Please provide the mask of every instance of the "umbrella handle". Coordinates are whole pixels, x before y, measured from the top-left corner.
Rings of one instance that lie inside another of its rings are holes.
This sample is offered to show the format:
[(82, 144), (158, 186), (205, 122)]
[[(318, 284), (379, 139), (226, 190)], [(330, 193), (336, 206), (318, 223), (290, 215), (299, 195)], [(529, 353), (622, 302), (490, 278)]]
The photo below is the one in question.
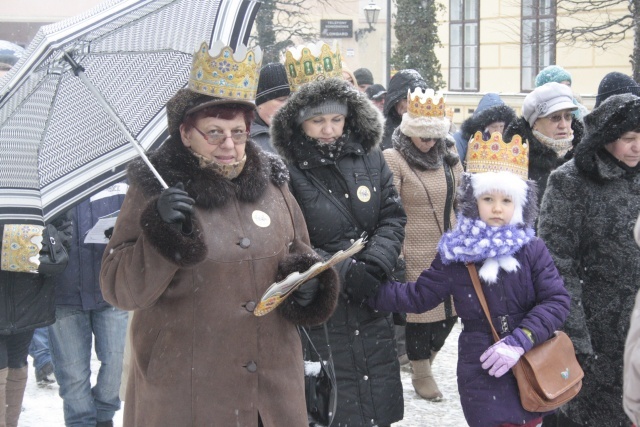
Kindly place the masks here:
[(144, 150), (134, 138), (116, 113), (106, 100), (93, 84), (89, 81), (84, 72), (84, 68), (80, 65), (70, 56), (68, 52), (64, 52), (64, 59), (69, 63), (72, 68), (74, 73), (90, 91), (104, 110), (113, 120), (143, 160), (160, 183), (165, 190), (168, 186), (162, 177), (149, 160)]

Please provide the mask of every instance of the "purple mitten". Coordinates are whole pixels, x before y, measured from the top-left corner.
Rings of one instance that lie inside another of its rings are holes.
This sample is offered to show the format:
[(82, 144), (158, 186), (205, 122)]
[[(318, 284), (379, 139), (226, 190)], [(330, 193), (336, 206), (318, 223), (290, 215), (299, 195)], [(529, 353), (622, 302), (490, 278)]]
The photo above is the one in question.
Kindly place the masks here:
[(490, 347), (481, 355), (480, 360), (483, 369), (489, 369), (489, 374), (498, 378), (505, 374), (517, 363), (519, 359), (524, 353), (532, 348), (533, 344), (521, 329), (516, 328), (512, 333), (494, 344)]

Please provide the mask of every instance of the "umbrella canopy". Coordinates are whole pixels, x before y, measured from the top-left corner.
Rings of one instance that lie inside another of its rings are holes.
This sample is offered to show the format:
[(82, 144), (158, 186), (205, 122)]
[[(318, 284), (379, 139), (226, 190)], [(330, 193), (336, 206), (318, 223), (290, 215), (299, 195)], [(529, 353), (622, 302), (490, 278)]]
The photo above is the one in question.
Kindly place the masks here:
[(135, 139), (143, 150), (155, 149), (167, 136), (165, 103), (181, 88), (187, 84), (193, 53), (204, 40), (210, 44), (218, 39), (235, 48), (241, 43), (246, 44), (259, 3), (252, 0), (109, 0), (82, 15), (42, 27), (17, 63), (0, 81), (0, 223), (25, 223), (42, 224), (94, 193), (124, 178), (127, 163), (139, 155), (131, 141)]

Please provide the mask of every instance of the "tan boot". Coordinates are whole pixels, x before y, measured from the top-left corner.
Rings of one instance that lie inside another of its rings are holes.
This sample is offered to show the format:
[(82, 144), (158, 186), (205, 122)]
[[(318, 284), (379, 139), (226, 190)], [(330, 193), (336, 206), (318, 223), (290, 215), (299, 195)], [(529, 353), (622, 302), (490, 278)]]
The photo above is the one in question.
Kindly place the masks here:
[(417, 394), (427, 400), (440, 401), (443, 397), (433, 377), (431, 369), (430, 360), (424, 358), (423, 360), (411, 361), (413, 374), (412, 375), (412, 383)]
[(28, 371), (28, 366), (17, 369), (8, 369), (6, 387), (6, 427), (17, 427), (22, 407), (22, 403), (27, 381)]
[(5, 392), (7, 380), (8, 368), (0, 370), (0, 427), (6, 427), (6, 394)]

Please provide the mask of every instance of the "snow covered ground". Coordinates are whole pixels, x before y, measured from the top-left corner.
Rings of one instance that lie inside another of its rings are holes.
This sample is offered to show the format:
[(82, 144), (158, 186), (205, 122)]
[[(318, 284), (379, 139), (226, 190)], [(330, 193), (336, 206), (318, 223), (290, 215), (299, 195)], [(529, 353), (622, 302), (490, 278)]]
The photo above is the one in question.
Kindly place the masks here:
[[(460, 405), (456, 382), (457, 340), (461, 328), (459, 323), (454, 328), (444, 347), (434, 363), (434, 373), (437, 382), (444, 396), (444, 400), (440, 402), (429, 402), (422, 399), (415, 393), (411, 384), (410, 374), (402, 371), (405, 403), (405, 416), (403, 420), (395, 424), (394, 427), (458, 427), (466, 425)], [(30, 366), (29, 377), (19, 427), (64, 427), (64, 422), (61, 399), (58, 395), (58, 387), (55, 385), (43, 388), (36, 385), (33, 370)], [(116, 427), (122, 427), (122, 411), (118, 411), (113, 422)], [(94, 369), (94, 376), (98, 369)], [(98, 362), (94, 359), (96, 366)]]

